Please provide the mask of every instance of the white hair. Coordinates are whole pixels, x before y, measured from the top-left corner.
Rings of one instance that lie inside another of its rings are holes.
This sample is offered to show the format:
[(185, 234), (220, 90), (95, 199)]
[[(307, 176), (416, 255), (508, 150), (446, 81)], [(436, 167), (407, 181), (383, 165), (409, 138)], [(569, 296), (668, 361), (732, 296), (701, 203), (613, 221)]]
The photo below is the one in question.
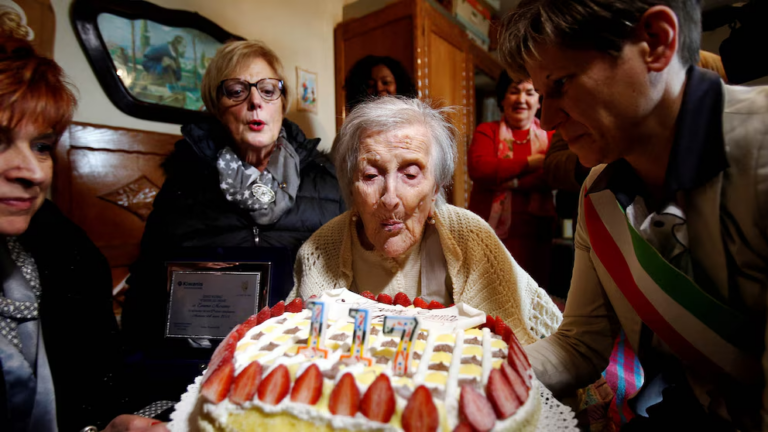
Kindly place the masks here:
[(337, 176), (342, 194), (349, 208), (353, 207), (352, 189), (358, 166), (360, 140), (368, 134), (393, 132), (409, 126), (420, 125), (426, 130), (432, 147), (431, 167), (439, 192), (435, 203), (438, 208), (445, 204), (445, 189), (452, 181), (457, 153), (455, 139), (455, 128), (447, 119), (449, 113), (454, 111), (452, 107), (440, 108), (432, 108), (428, 103), (416, 99), (399, 96), (385, 96), (370, 99), (361, 103), (349, 114), (342, 127), (334, 151)]

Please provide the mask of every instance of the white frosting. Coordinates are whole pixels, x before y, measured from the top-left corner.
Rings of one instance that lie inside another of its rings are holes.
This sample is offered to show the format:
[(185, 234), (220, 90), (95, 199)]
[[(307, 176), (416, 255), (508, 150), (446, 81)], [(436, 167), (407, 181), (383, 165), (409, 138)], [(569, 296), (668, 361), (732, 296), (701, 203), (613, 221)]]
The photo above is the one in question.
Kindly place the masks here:
[(481, 361), (482, 361), (482, 379), (481, 383), (484, 388), (488, 381), (489, 376), (492, 368), (492, 346), (491, 348), (492, 337), (488, 328), (483, 328), (483, 336), (482, 340), (483, 354)]

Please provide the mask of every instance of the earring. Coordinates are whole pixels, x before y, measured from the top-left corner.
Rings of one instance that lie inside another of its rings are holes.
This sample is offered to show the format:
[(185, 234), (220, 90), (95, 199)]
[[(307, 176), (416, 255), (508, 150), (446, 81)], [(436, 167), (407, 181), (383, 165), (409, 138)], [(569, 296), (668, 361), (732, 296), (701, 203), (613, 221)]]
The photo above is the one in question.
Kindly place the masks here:
[(427, 222), (432, 225), (434, 225), (436, 222), (436, 220), (434, 216), (430, 215), (427, 219)]
[(357, 212), (353, 212), (351, 217), (352, 221), (357, 221), (358, 219), (358, 217)]

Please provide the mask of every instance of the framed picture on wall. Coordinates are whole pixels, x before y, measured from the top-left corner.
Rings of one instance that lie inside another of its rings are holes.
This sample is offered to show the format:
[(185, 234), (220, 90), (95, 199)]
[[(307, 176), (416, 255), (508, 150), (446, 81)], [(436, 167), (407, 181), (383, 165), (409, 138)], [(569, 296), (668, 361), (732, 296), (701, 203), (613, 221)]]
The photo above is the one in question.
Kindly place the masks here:
[(317, 73), (311, 72), (297, 67), (297, 111), (307, 111), (317, 113), (317, 97), (318, 93), (317, 84)]
[(74, 0), (71, 16), (77, 37), (101, 86), (113, 104), (126, 114), (142, 119), (182, 124), (196, 121), (205, 114), (201, 93), (202, 78), (217, 49), (229, 40), (243, 40), (195, 12), (168, 9), (143, 1), (100, 0)]

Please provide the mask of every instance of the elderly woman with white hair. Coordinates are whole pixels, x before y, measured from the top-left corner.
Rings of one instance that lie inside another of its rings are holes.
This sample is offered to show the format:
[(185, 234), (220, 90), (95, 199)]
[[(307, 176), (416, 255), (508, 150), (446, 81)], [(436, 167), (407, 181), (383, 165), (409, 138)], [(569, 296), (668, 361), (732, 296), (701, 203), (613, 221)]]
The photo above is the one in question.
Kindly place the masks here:
[(336, 288), (348, 288), (354, 292), (395, 297), (402, 292), (410, 299), (420, 298), (428, 303), (436, 301), (445, 305), (462, 302), (504, 320), (525, 345), (556, 331), (562, 318), (560, 312), (548, 296), (515, 262), (487, 223), (469, 211), (447, 204), (444, 195), (453, 175), (456, 151), (452, 127), (444, 118), (445, 111), (432, 108), (420, 100), (397, 97), (380, 97), (360, 104), (347, 118), (338, 137), (336, 156), (337, 178), (349, 210), (320, 228), (300, 249), (294, 271), (296, 283), (290, 297), (299, 296), (305, 298)]

